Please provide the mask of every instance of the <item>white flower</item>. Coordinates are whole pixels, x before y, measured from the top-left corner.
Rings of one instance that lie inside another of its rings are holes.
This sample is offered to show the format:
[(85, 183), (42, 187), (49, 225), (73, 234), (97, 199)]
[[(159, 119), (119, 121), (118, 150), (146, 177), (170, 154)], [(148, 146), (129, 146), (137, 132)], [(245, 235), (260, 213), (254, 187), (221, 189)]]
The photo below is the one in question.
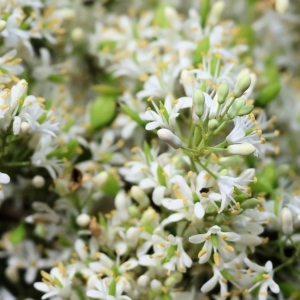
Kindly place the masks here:
[(198, 255), (199, 259), (199, 263), (202, 264), (208, 261), (211, 256), (212, 250), (214, 251), (214, 261), (217, 266), (222, 266), (223, 260), (228, 261), (234, 257), (234, 248), (226, 243), (225, 241), (232, 241), (232, 242), (240, 240), (240, 235), (233, 232), (222, 232), (220, 226), (214, 225), (216, 226), (211, 227), (206, 234), (199, 234), (191, 236), (188, 240), (192, 243), (197, 244), (205, 242), (202, 249)]
[[(253, 271), (255, 272), (251, 273), (253, 277), (253, 282), (256, 282), (249, 290), (249, 292), (256, 288), (258, 286), (260, 286), (258, 299), (261, 300), (266, 300), (268, 295), (267, 291), (269, 287), (273, 293), (279, 293), (280, 289), (273, 279), (273, 265), (271, 261), (267, 262), (264, 267), (258, 265), (252, 262), (246, 257), (244, 260), (247, 266)], [(258, 278), (257, 276), (261, 277), (259, 281), (257, 283)]]
[(154, 250), (154, 254), (148, 255), (144, 255), (139, 258), (139, 264), (146, 266), (152, 266), (154, 267), (158, 265), (162, 264), (164, 268), (168, 270), (168, 274), (171, 274), (171, 271), (174, 271), (176, 265), (177, 270), (181, 272), (186, 272), (186, 268), (191, 267), (192, 263), (191, 259), (184, 250), (182, 243), (182, 238), (178, 237), (174, 237), (173, 235), (169, 235), (167, 240), (166, 240), (159, 236), (154, 234), (152, 237), (153, 248)]
[(3, 173), (0, 172), (0, 206), (2, 202), (2, 201), (4, 198), (5, 197), (3, 192), (3, 188), (1, 184), (8, 184), (10, 182), (10, 178), (7, 174)]
[(179, 115), (179, 111), (182, 109), (187, 108), (192, 106), (192, 99), (188, 97), (183, 97), (175, 100), (171, 94), (168, 94), (165, 99), (163, 106), (162, 103), (159, 109), (154, 101), (151, 101), (155, 111), (149, 109), (146, 111), (144, 116), (145, 120), (150, 121), (146, 126), (146, 130), (152, 130), (159, 127), (168, 129), (174, 132), (175, 130), (175, 120)]
[(43, 282), (38, 282), (34, 283), (34, 287), (38, 290), (45, 293), (41, 299), (46, 299), (54, 297), (60, 297), (63, 299), (70, 299), (72, 291), (71, 284), (72, 286), (72, 280), (75, 274), (75, 269), (71, 267), (66, 269), (60, 261), (59, 266), (51, 269), (50, 274), (44, 271), (40, 272), (43, 278)]
[[(93, 298), (93, 299), (110, 300), (131, 300), (131, 298), (127, 296), (123, 295), (124, 283), (120, 280), (117, 282), (112, 278), (107, 277), (107, 278), (97, 280), (94, 284), (94, 286), (98, 289), (96, 290), (88, 290), (87, 292), (87, 296)], [(110, 294), (113, 293), (113, 295)]]
[(233, 197), (234, 187), (236, 187), (242, 191), (243, 192), (247, 192), (248, 190), (246, 186), (248, 184), (253, 181), (254, 176), (255, 172), (255, 169), (247, 169), (242, 172), (237, 178), (228, 176), (220, 175), (217, 181), (217, 184), (220, 192), (222, 196), (222, 200), (221, 205), (219, 212), (220, 213), (224, 210), (227, 205), (232, 201), (234, 201)]

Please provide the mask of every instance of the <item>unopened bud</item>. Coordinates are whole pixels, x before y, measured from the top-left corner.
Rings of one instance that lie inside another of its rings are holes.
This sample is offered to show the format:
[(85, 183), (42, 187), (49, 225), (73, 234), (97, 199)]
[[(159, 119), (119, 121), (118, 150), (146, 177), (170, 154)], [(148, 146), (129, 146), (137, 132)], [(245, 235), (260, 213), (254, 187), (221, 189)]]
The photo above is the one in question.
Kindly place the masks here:
[(71, 32), (71, 38), (74, 42), (78, 43), (82, 41), (84, 37), (84, 32), (82, 28), (78, 27), (74, 28)]
[(139, 235), (139, 229), (134, 227), (131, 227), (127, 230), (126, 235), (128, 246), (133, 247), (131, 248), (135, 247), (138, 241)]
[(32, 185), (36, 188), (41, 188), (45, 185), (45, 181), (44, 177), (40, 176), (41, 175), (37, 175), (33, 177), (32, 181)]
[(162, 286), (161, 282), (155, 279), (153, 280), (152, 280), (150, 285), (152, 290), (157, 292), (161, 290)]
[(244, 106), (238, 111), (238, 116), (244, 116), (249, 114), (253, 111), (254, 107), (254, 105), (250, 104), (248, 104)]
[(241, 208), (246, 209), (251, 209), (255, 208), (258, 204), (260, 204), (259, 200), (258, 200), (254, 198), (250, 198), (252, 199), (248, 199), (241, 203)]
[(114, 175), (108, 172), (104, 171), (102, 172), (101, 172), (93, 178), (93, 181), (96, 187), (97, 188), (101, 189), (104, 193), (108, 195), (115, 196), (118, 192), (120, 188), (118, 180)]
[(76, 221), (77, 225), (81, 227), (86, 227), (89, 223), (91, 219), (89, 215), (85, 214), (81, 214), (77, 216)]
[(195, 108), (195, 112), (198, 117), (201, 117), (203, 115), (204, 111), (205, 97), (203, 92), (199, 89), (197, 89), (194, 94), (193, 97), (194, 106)]
[(155, 210), (152, 208), (150, 208), (146, 210), (143, 214), (141, 219), (141, 223), (148, 223), (152, 222), (155, 218), (157, 214)]
[(164, 285), (167, 287), (173, 287), (181, 281), (183, 277), (182, 273), (178, 272), (175, 272), (173, 273), (165, 280)]
[(141, 214), (137, 206), (133, 205), (132, 205), (131, 206), (130, 205), (128, 209), (129, 215), (133, 218), (140, 218)]
[(237, 98), (234, 102), (233, 107), (234, 105), (234, 109), (238, 112), (239, 112), (241, 108), (245, 106), (246, 102), (247, 101), (243, 98)]
[(142, 275), (138, 278), (137, 283), (140, 287), (144, 288), (148, 287), (150, 280), (148, 276), (146, 275)]
[(215, 119), (211, 119), (210, 121), (209, 119), (208, 125), (208, 129), (211, 131), (215, 130), (219, 125), (219, 122)]
[(13, 266), (8, 266), (5, 270), (5, 276), (13, 283), (17, 283), (19, 280), (19, 273), (17, 268)]
[(229, 91), (228, 85), (226, 83), (222, 83), (218, 89), (217, 92), (217, 100), (219, 104), (223, 104), (225, 101), (228, 95)]
[(163, 141), (167, 143), (169, 145), (175, 149), (179, 149), (181, 147), (182, 143), (180, 139), (173, 133), (168, 129), (162, 128), (164, 129), (159, 129), (157, 132), (158, 137)]
[(21, 122), (20, 131), (22, 133), (28, 133), (30, 129), (30, 124), (28, 122), (24, 121), (25, 122)]
[(236, 85), (233, 92), (235, 97), (241, 97), (243, 94), (249, 87), (251, 83), (251, 77), (248, 75), (242, 75), (238, 80), (237, 84)]
[(256, 149), (252, 144), (247, 143), (244, 143), (240, 144), (229, 145), (227, 149), (230, 154), (249, 155), (254, 153)]
[(142, 189), (138, 186), (132, 186), (131, 190), (131, 194), (132, 198), (136, 201), (143, 207), (147, 207), (149, 204), (149, 199), (147, 195), (146, 194), (143, 189)]
[(214, 3), (212, 7), (209, 15), (208, 22), (213, 25), (217, 23), (218, 22), (220, 17), (223, 12), (224, 8), (225, 5), (223, 1), (216, 1), (218, 2)]
[(99, 188), (100, 188), (105, 184), (108, 179), (108, 174), (105, 170), (104, 172), (102, 172), (96, 175), (93, 179), (94, 184)]
[(6, 21), (2, 20), (0, 20), (0, 34), (6, 27)]
[(282, 230), (284, 234), (288, 235), (292, 234), (293, 230), (293, 218), (292, 213), (290, 209), (286, 207), (284, 207), (281, 211), (281, 222)]
[(289, 4), (289, 0), (276, 0), (275, 4), (275, 8), (278, 13), (281, 14), (285, 13), (288, 8)]
[(96, 274), (94, 274), (92, 275), (88, 278), (86, 285), (88, 290), (89, 289), (95, 289), (96, 287), (95, 285), (98, 280), (98, 276)]

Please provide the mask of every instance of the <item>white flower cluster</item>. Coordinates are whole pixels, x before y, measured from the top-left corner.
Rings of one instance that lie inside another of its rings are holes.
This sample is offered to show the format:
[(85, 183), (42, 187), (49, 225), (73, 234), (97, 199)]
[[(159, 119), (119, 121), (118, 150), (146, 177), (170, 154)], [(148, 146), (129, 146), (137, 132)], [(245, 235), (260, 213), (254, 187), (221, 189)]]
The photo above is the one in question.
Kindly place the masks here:
[[(240, 1), (187, 1), (185, 6), (179, 1), (151, 1), (120, 3), (116, 1), (70, 0), (20, 0), (0, 1), (0, 235), (0, 266), (4, 271), (0, 278), (0, 299), (32, 299), (75, 300), (92, 299), (125, 300), (238, 299), (296, 299), (300, 297), (297, 285), (300, 250), (300, 205), (298, 164), (291, 159), (299, 160), (297, 141), (283, 146), (282, 155), (275, 139), (279, 134), (267, 105), (271, 102), (271, 111), (279, 115), (279, 125), (284, 121), (275, 100), (283, 83), (288, 82), (299, 70), (290, 64), (293, 43), (299, 46), (299, 40), (293, 41), (289, 21), (289, 1), (251, 1), (247, 4)], [(299, 94), (299, 87), (293, 82), (289, 92), (283, 87), (280, 97)], [(287, 128), (297, 129), (297, 105)], [(280, 67), (286, 68), (291, 72), (282, 76)], [(250, 19), (259, 12), (260, 16), (256, 22)], [(241, 14), (251, 20), (232, 21), (241, 19)], [(282, 32), (284, 42), (277, 37)], [(268, 41), (275, 41), (271, 49)], [(290, 138), (283, 137), (282, 144)]]

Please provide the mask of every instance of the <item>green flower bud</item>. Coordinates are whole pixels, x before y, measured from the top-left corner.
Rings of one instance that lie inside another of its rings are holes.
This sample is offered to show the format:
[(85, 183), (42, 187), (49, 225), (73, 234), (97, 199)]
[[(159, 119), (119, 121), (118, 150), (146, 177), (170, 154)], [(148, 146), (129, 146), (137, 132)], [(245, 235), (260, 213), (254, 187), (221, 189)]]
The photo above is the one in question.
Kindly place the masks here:
[(239, 78), (237, 83), (235, 87), (233, 92), (235, 97), (239, 97), (243, 95), (243, 94), (249, 87), (251, 83), (251, 77), (248, 75), (244, 75)]
[(246, 100), (243, 98), (238, 98), (234, 101), (233, 105), (235, 110), (238, 112), (240, 111), (240, 109), (244, 107), (246, 103)]
[(254, 208), (260, 203), (259, 200), (258, 200), (254, 198), (250, 198), (252, 199), (248, 199), (241, 203), (241, 208), (246, 209), (252, 209)]
[(219, 125), (219, 122), (215, 119), (211, 119), (210, 121), (209, 119), (208, 125), (208, 129), (211, 131), (215, 130)]
[(254, 105), (250, 104), (247, 104), (241, 108), (238, 112), (238, 116), (242, 116), (250, 114), (253, 110), (254, 109)]
[(182, 273), (178, 272), (175, 272), (173, 273), (165, 280), (164, 285), (167, 287), (173, 287), (182, 280), (183, 276)]
[(128, 211), (130, 216), (134, 218), (140, 218), (141, 216), (140, 212), (137, 206), (133, 205), (131, 205), (130, 207), (129, 205)]
[(225, 101), (228, 95), (229, 91), (228, 85), (226, 83), (222, 83), (218, 89), (217, 92), (217, 100), (219, 104), (223, 104)]
[(193, 98), (195, 110), (196, 115), (199, 117), (201, 117), (202, 116), (204, 112), (204, 108), (205, 98), (204, 93), (199, 89), (194, 93)]

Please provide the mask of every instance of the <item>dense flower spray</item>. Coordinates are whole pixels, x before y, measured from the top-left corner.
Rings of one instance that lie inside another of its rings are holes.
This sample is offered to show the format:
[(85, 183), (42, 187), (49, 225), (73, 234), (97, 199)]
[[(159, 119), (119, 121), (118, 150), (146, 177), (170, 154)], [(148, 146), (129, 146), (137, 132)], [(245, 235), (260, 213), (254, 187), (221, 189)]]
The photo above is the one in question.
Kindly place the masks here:
[(300, 209), (299, 176), (299, 78), (299, 23), (300, 5), (286, 0), (270, 1), (205, 0), (169, 1), (16, 0), (0, 1), (0, 269), (0, 298), (6, 299), (101, 300), (260, 299), (296, 299), (300, 297), (298, 285)]

